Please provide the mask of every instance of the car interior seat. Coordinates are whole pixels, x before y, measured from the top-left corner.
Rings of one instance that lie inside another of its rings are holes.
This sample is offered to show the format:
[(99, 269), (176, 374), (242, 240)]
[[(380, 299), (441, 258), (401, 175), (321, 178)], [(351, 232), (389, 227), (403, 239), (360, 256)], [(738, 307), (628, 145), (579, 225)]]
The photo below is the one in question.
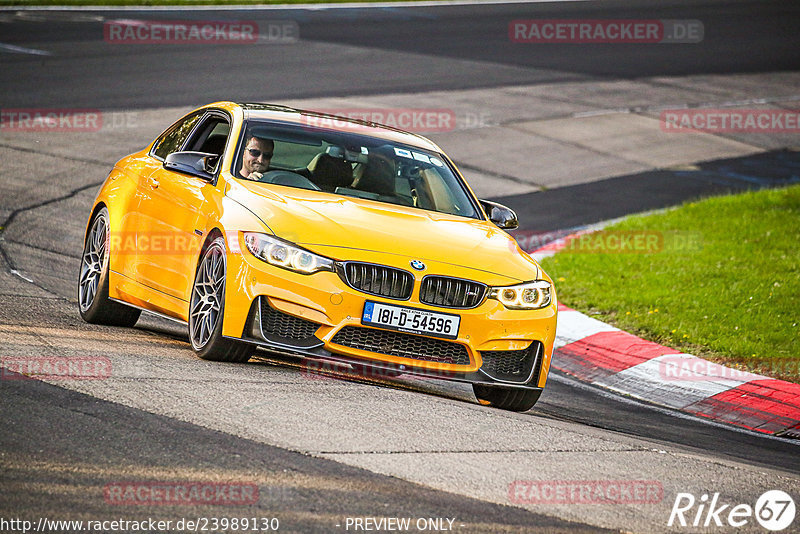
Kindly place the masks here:
[(370, 154), (368, 162), (361, 165), (358, 171), (353, 187), (359, 190), (374, 193), (381, 195), (393, 195), (395, 192), (395, 183), (396, 171), (394, 162), (383, 156), (376, 154)]
[(326, 153), (322, 153), (315, 156), (308, 165), (307, 168), (311, 176), (311, 181), (324, 191), (330, 192), (334, 192), (337, 187), (349, 187), (353, 180), (353, 170), (352, 165), (342, 159), (336, 158)]
[(223, 134), (213, 134), (208, 137), (204, 142), (199, 151), (201, 152), (217, 154), (218, 155), (222, 155), (227, 140), (227, 136)]

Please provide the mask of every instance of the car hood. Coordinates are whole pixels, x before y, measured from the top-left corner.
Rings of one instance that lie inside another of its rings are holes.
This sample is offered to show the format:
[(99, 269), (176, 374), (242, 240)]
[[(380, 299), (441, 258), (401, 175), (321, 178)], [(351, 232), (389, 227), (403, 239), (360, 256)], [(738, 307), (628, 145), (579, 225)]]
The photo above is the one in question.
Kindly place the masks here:
[(483, 278), (477, 272), (491, 273), (520, 281), (536, 279), (541, 274), (538, 266), (532, 258), (520, 250), (515, 240), (490, 222), (407, 207), (320, 192), (253, 182), (231, 181), (226, 195), (246, 207), (260, 218), (277, 236), (338, 260), (361, 259), (357, 251), (375, 252), (402, 257), (396, 259), (405, 269), (409, 259), (448, 264), (476, 271), (474, 277)]

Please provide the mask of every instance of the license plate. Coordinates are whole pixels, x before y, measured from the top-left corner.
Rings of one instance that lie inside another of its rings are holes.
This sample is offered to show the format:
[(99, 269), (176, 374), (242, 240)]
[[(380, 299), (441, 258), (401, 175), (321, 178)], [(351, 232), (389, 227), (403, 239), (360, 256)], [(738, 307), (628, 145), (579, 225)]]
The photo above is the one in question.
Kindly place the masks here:
[(457, 339), (460, 322), (460, 316), (374, 302), (366, 301), (362, 318), (362, 324), (388, 329), (451, 339)]

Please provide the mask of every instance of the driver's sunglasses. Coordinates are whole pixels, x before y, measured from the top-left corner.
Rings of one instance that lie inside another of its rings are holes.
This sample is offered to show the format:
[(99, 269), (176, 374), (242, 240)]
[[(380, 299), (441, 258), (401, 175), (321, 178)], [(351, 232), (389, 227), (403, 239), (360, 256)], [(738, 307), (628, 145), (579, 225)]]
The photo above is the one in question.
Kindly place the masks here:
[(257, 149), (251, 148), (247, 148), (249, 149), (246, 149), (252, 157), (257, 159), (258, 158), (263, 154), (265, 159), (271, 159), (273, 156), (273, 152), (263, 152)]

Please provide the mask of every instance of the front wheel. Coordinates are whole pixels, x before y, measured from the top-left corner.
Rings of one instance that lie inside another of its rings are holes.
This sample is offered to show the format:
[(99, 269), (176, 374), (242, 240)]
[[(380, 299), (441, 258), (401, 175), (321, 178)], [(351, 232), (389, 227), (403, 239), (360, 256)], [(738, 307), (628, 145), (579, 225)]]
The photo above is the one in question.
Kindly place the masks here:
[(538, 400), (541, 394), (541, 390), (533, 390), (512, 388), (493, 386), (488, 386), (481, 384), (473, 384), (473, 390), (477, 398), (482, 404), (486, 404), (501, 409), (519, 412), (524, 412), (532, 408)]
[(241, 363), (248, 362), (250, 355), (250, 348), (247, 344), (224, 338), (222, 334), (225, 294), (226, 264), (225, 241), (219, 236), (205, 249), (197, 270), (190, 300), (189, 331), (192, 347), (200, 358), (208, 360)]
[(130, 327), (136, 323), (140, 315), (141, 311), (135, 308), (123, 305), (109, 299), (109, 260), (110, 254), (109, 231), (109, 214), (107, 208), (103, 207), (97, 212), (92, 221), (89, 232), (86, 238), (82, 256), (78, 284), (79, 313), (84, 321), (95, 324)]

